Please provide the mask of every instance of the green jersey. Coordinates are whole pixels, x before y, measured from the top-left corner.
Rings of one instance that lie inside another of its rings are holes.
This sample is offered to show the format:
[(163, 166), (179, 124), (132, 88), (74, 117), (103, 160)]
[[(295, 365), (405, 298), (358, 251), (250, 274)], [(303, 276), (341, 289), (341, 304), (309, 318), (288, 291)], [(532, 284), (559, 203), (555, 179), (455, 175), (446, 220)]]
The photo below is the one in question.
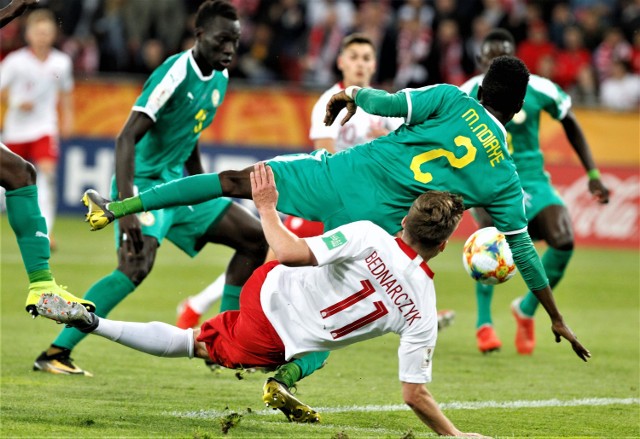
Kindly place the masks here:
[[(539, 141), (540, 112), (545, 111), (554, 119), (561, 120), (566, 116), (571, 107), (571, 98), (555, 84), (547, 79), (531, 74), (527, 89), (523, 107), (506, 126), (508, 134), (507, 140), (510, 152), (514, 160), (523, 183), (529, 181), (541, 181), (549, 182), (549, 176), (544, 170), (544, 160)], [(472, 97), (477, 97), (478, 86), (482, 84), (483, 74), (471, 79), (460, 87)]]
[(192, 49), (170, 57), (151, 74), (132, 110), (144, 113), (155, 122), (151, 129), (136, 143), (135, 154), (135, 176), (166, 181), (173, 180), (182, 177), (184, 164), (192, 153), (202, 130), (211, 124), (217, 109), (224, 99), (228, 82), (228, 71), (213, 71), (210, 76), (203, 76), (194, 59)]
[(505, 234), (521, 233), (528, 227), (523, 205), (523, 195), (516, 167), (507, 150), (505, 130), (501, 123), (478, 102), (453, 85), (437, 85), (411, 90), (403, 90), (393, 95), (377, 90), (361, 89), (356, 96), (356, 104), (366, 112), (386, 116), (405, 116), (405, 124), (388, 135), (338, 153), (327, 158), (328, 169), (337, 191), (353, 220), (380, 218), (391, 224), (397, 224), (398, 232), (403, 217), (417, 196), (429, 190), (447, 191), (461, 195), (467, 208), (478, 206), (484, 207), (492, 217), (497, 228)]

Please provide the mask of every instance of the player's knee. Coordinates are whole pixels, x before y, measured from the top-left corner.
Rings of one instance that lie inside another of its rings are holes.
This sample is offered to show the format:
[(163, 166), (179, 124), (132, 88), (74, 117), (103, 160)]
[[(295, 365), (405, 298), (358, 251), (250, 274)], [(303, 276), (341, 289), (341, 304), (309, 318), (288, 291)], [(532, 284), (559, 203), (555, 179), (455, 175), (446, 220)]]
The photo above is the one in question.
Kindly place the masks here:
[(573, 250), (574, 246), (574, 242), (573, 235), (570, 231), (566, 231), (562, 233), (552, 233), (546, 240), (548, 245), (553, 248), (557, 250), (569, 251)]
[(8, 190), (13, 190), (36, 184), (37, 174), (35, 166), (29, 162), (18, 157), (14, 162), (5, 162), (2, 167), (3, 175), (3, 179)]
[(118, 270), (127, 276), (136, 287), (147, 277), (151, 270), (152, 266), (152, 262), (147, 258), (139, 258), (141, 257), (129, 258), (121, 259)]

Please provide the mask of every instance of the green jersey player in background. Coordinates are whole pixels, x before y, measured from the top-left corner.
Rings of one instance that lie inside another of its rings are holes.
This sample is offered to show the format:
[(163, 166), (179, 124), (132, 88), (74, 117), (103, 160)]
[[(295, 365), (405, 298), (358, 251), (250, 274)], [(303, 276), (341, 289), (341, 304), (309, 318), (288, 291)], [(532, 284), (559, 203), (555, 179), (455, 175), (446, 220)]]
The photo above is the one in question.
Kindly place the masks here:
[[(556, 306), (542, 266), (528, 233), (521, 186), (515, 165), (507, 150), (505, 124), (521, 109), (529, 76), (528, 70), (520, 60), (512, 57), (501, 57), (494, 60), (483, 81), (479, 103), (454, 86), (440, 85), (390, 94), (380, 90), (351, 87), (334, 95), (328, 103), (325, 123), (332, 124), (340, 111), (346, 107), (348, 111), (341, 123), (346, 123), (359, 106), (368, 113), (392, 117), (404, 117), (406, 123), (388, 135), (331, 155), (322, 150), (311, 153), (279, 156), (268, 162), (274, 173), (279, 191), (278, 211), (323, 222), (328, 230), (357, 220), (370, 220), (393, 235), (401, 230), (401, 222), (415, 198), (429, 190), (448, 191), (462, 196), (466, 207), (485, 206), (499, 230), (506, 235), (517, 265), (530, 289), (534, 291), (549, 314), (556, 341), (566, 338), (578, 356), (585, 361), (590, 355), (566, 325)], [(88, 221), (94, 229), (102, 228), (114, 220), (127, 214), (176, 205), (197, 203), (222, 196), (251, 198), (250, 169), (192, 176), (157, 187), (121, 202), (109, 202), (94, 191), (88, 191), (89, 205)], [(327, 353), (317, 352), (310, 356), (301, 357), (309, 363), (278, 377), (289, 387), (321, 366)], [(267, 402), (271, 396), (266, 391), (263, 397)], [(294, 420), (314, 420), (313, 416)]]
[[(227, 69), (236, 50), (240, 35), (240, 26), (235, 8), (226, 0), (208, 0), (201, 5), (196, 15), (195, 46), (191, 49), (170, 57), (151, 74), (116, 141), (116, 170), (111, 195), (117, 199), (123, 199), (159, 184), (180, 178), (185, 168), (190, 175), (203, 173), (197, 141), (202, 130), (211, 124), (217, 109), (223, 103), (228, 81)], [(105, 316), (143, 281), (152, 269), (158, 247), (165, 237), (193, 258), (208, 242), (224, 244), (236, 249), (227, 269), (226, 279), (229, 295), (238, 300), (241, 287), (255, 269), (264, 261), (267, 245), (258, 219), (239, 205), (225, 198), (191, 206), (151, 210), (139, 216), (131, 215), (120, 219), (117, 225), (118, 268), (91, 287), (84, 297), (95, 302), (97, 315)], [(69, 353), (83, 338), (85, 334), (67, 327), (35, 362), (34, 369), (61, 374), (89, 374), (72, 363)]]
[[(551, 184), (549, 175), (544, 169), (544, 161), (539, 142), (539, 128), (540, 116), (543, 111), (561, 122), (567, 138), (579, 157), (589, 177), (588, 189), (600, 203), (608, 203), (608, 190), (603, 184), (579, 124), (571, 111), (571, 99), (559, 86), (544, 78), (532, 74), (529, 81), (523, 107), (506, 126), (508, 147), (516, 165), (525, 194), (525, 207), (530, 235), (535, 239), (543, 240), (549, 245), (542, 259), (542, 263), (552, 289), (561, 279), (573, 252), (574, 241), (570, 215), (563, 201)], [(517, 351), (521, 354), (531, 354), (535, 345), (534, 322), (533, 317), (539, 303), (537, 296), (530, 291), (524, 297), (516, 298), (512, 303), (512, 311), (517, 323), (515, 342)], [(502, 345), (494, 330), (491, 315), (491, 305), (493, 286), (476, 283), (478, 314), (476, 326), (476, 337), (479, 350), (484, 353), (499, 349)], [(479, 60), (486, 70), (495, 57), (515, 54), (515, 42), (511, 34), (503, 29), (495, 29), (483, 40)], [(476, 98), (484, 75), (479, 75), (462, 84), (461, 89)], [(485, 210), (478, 208), (472, 211), (480, 227), (492, 226), (492, 220)]]

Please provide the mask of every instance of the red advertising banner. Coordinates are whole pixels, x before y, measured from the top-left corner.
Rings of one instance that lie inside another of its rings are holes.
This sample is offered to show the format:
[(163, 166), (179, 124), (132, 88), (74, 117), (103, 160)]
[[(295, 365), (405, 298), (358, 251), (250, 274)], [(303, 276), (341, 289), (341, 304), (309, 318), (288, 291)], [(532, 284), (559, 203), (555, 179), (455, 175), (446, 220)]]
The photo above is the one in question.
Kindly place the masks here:
[[(553, 183), (565, 201), (570, 212), (573, 224), (576, 244), (581, 245), (630, 248), (640, 249), (640, 173), (636, 167), (606, 167), (600, 168), (603, 182), (611, 190), (610, 201), (607, 205), (600, 204), (594, 200), (588, 190), (588, 179), (583, 168), (576, 165), (550, 165), (546, 167), (552, 176)], [(462, 238), (466, 238), (475, 230), (476, 226), (468, 211), (455, 236)]]

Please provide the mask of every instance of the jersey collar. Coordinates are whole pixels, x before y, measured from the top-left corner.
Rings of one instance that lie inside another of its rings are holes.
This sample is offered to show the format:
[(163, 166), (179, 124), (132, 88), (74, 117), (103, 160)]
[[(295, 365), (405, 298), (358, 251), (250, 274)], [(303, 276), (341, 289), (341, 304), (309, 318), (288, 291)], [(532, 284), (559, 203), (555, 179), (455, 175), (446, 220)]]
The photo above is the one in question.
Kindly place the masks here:
[(214, 68), (209, 76), (204, 76), (198, 66), (193, 55), (193, 49), (189, 49), (188, 54), (190, 63), (193, 69), (201, 80), (206, 81), (207, 81), (213, 78), (216, 72)]
[[(419, 257), (418, 253), (414, 250), (399, 237), (394, 238), (398, 244), (400, 248), (407, 256), (413, 260), (417, 257)], [(424, 260), (420, 264), (420, 268), (432, 279), (435, 277), (433, 272)]]

